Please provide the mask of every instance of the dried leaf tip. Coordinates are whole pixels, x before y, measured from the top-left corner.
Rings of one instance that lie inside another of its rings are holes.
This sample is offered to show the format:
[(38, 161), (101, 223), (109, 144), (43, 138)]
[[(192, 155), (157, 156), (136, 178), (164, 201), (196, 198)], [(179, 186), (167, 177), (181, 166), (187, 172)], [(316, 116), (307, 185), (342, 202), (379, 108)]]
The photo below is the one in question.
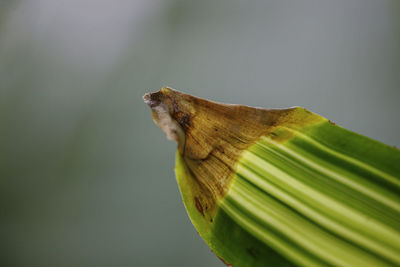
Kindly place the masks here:
[(165, 87), (160, 90), (160, 91), (152, 93), (146, 93), (143, 97), (144, 102), (152, 109), (152, 116), (154, 121), (163, 131), (166, 135), (167, 139), (177, 141), (178, 145), (178, 148), (181, 153), (185, 143), (185, 135), (182, 129), (175, 119), (172, 116), (173, 110), (167, 98), (163, 95), (163, 91), (173, 90)]
[(276, 110), (256, 108), (245, 106), (219, 103), (200, 98), (177, 91), (164, 86), (159, 92), (145, 94), (143, 98), (152, 110), (153, 120), (166, 134), (168, 139), (176, 140), (178, 144), (178, 149), (183, 163), (190, 174), (187, 178), (191, 186), (191, 193), (194, 197), (194, 207), (209, 221), (213, 220), (217, 207), (217, 203), (228, 191), (234, 172), (236, 163), (241, 154), (245, 150), (262, 136), (274, 130), (280, 118), (286, 117), (291, 110)]

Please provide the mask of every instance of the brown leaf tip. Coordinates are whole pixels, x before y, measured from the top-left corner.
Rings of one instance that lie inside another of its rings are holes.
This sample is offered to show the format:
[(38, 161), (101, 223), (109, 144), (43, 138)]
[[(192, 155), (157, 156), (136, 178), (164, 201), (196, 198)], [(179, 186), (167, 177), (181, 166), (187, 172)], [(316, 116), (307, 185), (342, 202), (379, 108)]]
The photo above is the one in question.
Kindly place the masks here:
[(185, 142), (185, 135), (180, 125), (172, 115), (174, 111), (171, 107), (169, 100), (164, 94), (172, 90), (168, 88), (164, 87), (160, 91), (152, 93), (146, 93), (143, 97), (144, 102), (152, 109), (152, 116), (155, 123), (163, 130), (166, 135), (167, 139), (177, 141), (178, 145), (178, 149), (181, 151), (183, 146)]
[(158, 92), (150, 93), (146, 93), (143, 97), (144, 102), (151, 108), (152, 108), (160, 104), (161, 100), (161, 95), (160, 91)]

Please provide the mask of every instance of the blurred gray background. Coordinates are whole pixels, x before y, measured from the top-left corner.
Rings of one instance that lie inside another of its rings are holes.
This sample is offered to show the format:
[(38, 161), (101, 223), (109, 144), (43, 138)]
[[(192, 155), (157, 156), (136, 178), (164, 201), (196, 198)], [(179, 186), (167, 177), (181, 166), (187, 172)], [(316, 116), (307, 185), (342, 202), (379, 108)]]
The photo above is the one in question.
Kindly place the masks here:
[(398, 0), (272, 1), (205, 0), (199, 1), (169, 0), (68, 0), (26, 0), (12, 1), (0, 0), (0, 266), (223, 266), (198, 235), (186, 215), (175, 180), (173, 169), (176, 144), (166, 140), (164, 134), (152, 123), (150, 111), (140, 97), (147, 91), (154, 91), (165, 85), (199, 96), (219, 101), (275, 108), (302, 106), (322, 115), (347, 128), (392, 145), (400, 146), (400, 8)]

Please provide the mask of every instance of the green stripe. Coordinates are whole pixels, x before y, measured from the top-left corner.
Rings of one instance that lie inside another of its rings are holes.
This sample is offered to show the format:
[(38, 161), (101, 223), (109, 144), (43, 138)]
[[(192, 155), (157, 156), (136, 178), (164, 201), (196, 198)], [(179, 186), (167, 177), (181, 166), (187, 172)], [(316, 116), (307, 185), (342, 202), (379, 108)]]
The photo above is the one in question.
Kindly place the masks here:
[[(398, 212), (400, 211), (400, 199), (396, 196), (384, 189), (374, 186), (374, 184), (362, 178), (340, 169), (333, 165), (329, 162), (315, 158), (313, 160), (313, 156), (297, 147), (286, 144), (287, 145), (282, 145), (268, 138), (263, 138), (263, 141), (270, 143), (275, 146), (275, 149), (280, 150), (299, 160), (300, 161), (309, 168), (321, 173), (321, 174), (330, 178), (364, 194), (371, 198), (376, 200), (392, 208)], [(340, 155), (344, 156), (339, 153), (335, 154)]]
[(322, 144), (308, 136), (300, 132), (286, 127), (282, 127), (296, 135), (296, 139), (303, 141), (316, 148), (327, 153), (331, 154), (332, 156), (354, 165), (378, 176), (396, 186), (400, 188), (400, 179), (385, 172), (380, 169), (374, 168), (374, 167), (354, 158), (347, 155), (334, 150), (323, 144)]
[(317, 172), (312, 169), (308, 169), (306, 165), (284, 153), (279, 153), (271, 147), (261, 145), (250, 149), (255, 153), (262, 154), (267, 157), (269, 162), (275, 166), (284, 166), (284, 171), (292, 176), (296, 176), (298, 180), (308, 184), (312, 187), (317, 188), (322, 193), (350, 206), (355, 209), (360, 209), (371, 216), (375, 217), (396, 229), (400, 227), (400, 217), (397, 212), (390, 208), (361, 194), (356, 191), (325, 176)]
[[(269, 179), (274, 179), (276, 183), (282, 184), (286, 187), (291, 188), (295, 195), (302, 196), (305, 198), (310, 200), (310, 204), (319, 206), (324, 209), (326, 208), (333, 212), (335, 212), (346, 221), (350, 220), (362, 224), (365, 229), (366, 233), (373, 234), (373, 233), (387, 241), (393, 240), (393, 243), (400, 241), (398, 237), (395, 240), (394, 237), (398, 235), (397, 231), (394, 231), (378, 221), (372, 220), (367, 215), (362, 213), (347, 206), (333, 198), (332, 198), (320, 193), (317, 189), (299, 181), (296, 177), (290, 176), (278, 167), (273, 165), (268, 162), (249, 152), (245, 152), (243, 156), (243, 162), (247, 164), (259, 169), (259, 173), (255, 176), (261, 179), (265, 179), (268, 174)], [(236, 172), (241, 173), (243, 164), (239, 164)], [(246, 171), (246, 175), (250, 175), (250, 173)]]

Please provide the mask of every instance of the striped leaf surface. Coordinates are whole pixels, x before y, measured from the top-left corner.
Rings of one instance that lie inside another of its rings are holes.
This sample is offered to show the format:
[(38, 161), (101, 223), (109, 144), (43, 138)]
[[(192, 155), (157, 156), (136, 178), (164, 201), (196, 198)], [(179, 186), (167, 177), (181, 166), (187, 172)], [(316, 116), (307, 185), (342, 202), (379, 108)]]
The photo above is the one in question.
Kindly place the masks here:
[[(400, 266), (400, 151), (332, 124), (327, 119), (317, 124), (300, 128), (283, 126), (262, 137), (242, 153), (234, 168), (235, 173), (227, 194), (219, 201), (217, 213), (213, 222), (208, 221), (199, 213), (190, 184), (193, 180), (179, 153), (177, 153), (176, 175), (186, 208), (194, 225), (213, 251), (227, 263), (236, 266), (289, 266), (293, 265), (312, 266)], [(282, 135), (291, 137), (282, 139)]]

